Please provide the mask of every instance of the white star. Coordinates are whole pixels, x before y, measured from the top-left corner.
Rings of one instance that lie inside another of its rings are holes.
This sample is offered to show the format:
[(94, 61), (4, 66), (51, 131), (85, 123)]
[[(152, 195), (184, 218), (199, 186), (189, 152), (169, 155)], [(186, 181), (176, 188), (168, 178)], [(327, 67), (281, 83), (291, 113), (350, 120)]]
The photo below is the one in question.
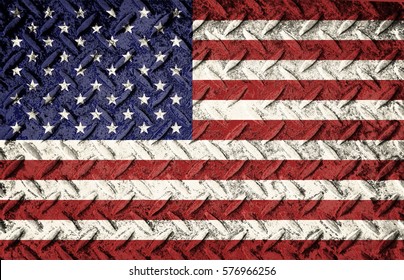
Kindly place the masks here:
[(116, 104), (116, 100), (119, 98), (115, 97), (112, 93), (109, 97), (107, 95), (106, 99), (109, 101), (108, 105), (111, 104), (117, 105)]
[(179, 104), (180, 106), (180, 101), (182, 98), (183, 97), (179, 97), (177, 94), (177, 92), (174, 97), (170, 97), (171, 100), (172, 98), (172, 103), (173, 105), (175, 104)]
[(21, 76), (20, 71), (21, 73), (22, 68), (19, 68), (18, 66), (12, 69), (13, 75), (14, 77), (16, 75)]
[(151, 69), (147, 68), (144, 64), (143, 67), (138, 69), (140, 71), (141, 75), (149, 76), (148, 75), (148, 71)]
[(109, 15), (109, 17), (113, 17), (116, 18), (116, 14), (114, 10), (111, 8), (111, 9), (106, 11)]
[(140, 47), (144, 46), (147, 47), (148, 47), (148, 42), (151, 40), (149, 40), (144, 37), (143, 38), (138, 40), (140, 43)]
[(172, 72), (172, 76), (176, 75), (180, 76), (180, 72), (182, 69), (183, 68), (178, 68), (178, 67), (176, 64), (174, 68), (170, 68), (170, 69)]
[(163, 112), (160, 107), (159, 111), (158, 111), (154, 113), (157, 117), (156, 116), (156, 120), (160, 119), (164, 120), (164, 116), (166, 113), (167, 112)]
[(84, 15), (85, 11), (80, 7), (78, 11), (75, 11), (77, 19), (78, 18), (84, 18)]
[(80, 92), (79, 96), (73, 98), (77, 99), (76, 100), (76, 105), (83, 104), (84, 104), (84, 102), (86, 98), (85, 96), (84, 98)]
[(60, 57), (61, 58), (60, 62), (63, 62), (64, 61), (68, 62), (68, 59), (70, 55), (68, 55), (64, 50), (63, 53)]
[(31, 112), (26, 112), (27, 116), (28, 115), (30, 121), (32, 119), (37, 120), (37, 117), (35, 117), (39, 114), (37, 113), (33, 110), (29, 111)]
[(45, 130), (44, 134), (45, 132), (45, 134), (48, 133), (52, 133), (52, 132), (54, 128), (54, 126), (50, 125), (49, 121), (46, 126), (42, 126)]
[(45, 12), (45, 18), (50, 17), (48, 18), (52, 18), (53, 17), (53, 13), (54, 11), (50, 9), (50, 8), (49, 6)]
[(17, 35), (14, 40), (13, 38), (12, 40), (11, 40), (13, 44), (12, 43), (12, 47), (21, 47), (21, 45), (20, 45), (22, 41), (22, 39), (19, 39)]
[(102, 26), (100, 26), (97, 24), (92, 27), (93, 32), (91, 33), (100, 33), (100, 28), (101, 30)]
[(133, 85), (135, 84), (132, 84), (128, 79), (126, 83), (122, 83), (123, 87), (124, 85), (125, 91), (127, 90), (131, 91), (133, 89)]
[(29, 58), (29, 62), (34, 61), (32, 62), (36, 62), (36, 58), (39, 56), (37, 55), (32, 51), (31, 52), (29, 55), (26, 56)]
[(111, 40), (107, 40), (108, 44), (109, 47), (114, 46), (112, 47), (116, 47), (116, 43), (118, 42), (118, 39), (115, 39), (112, 35), (110, 39)]
[(148, 18), (148, 14), (151, 12), (145, 9), (147, 8), (143, 7), (143, 9), (139, 11), (140, 15), (140, 19), (141, 18), (145, 17)]
[(45, 47), (50, 46), (51, 48), (54, 40), (50, 39), (49, 35), (47, 39), (45, 39), (41, 40), (45, 43)]
[(172, 132), (173, 134), (177, 132), (178, 133), (180, 134), (180, 130), (182, 127), (183, 126), (179, 126), (176, 121), (175, 123), (172, 127), (171, 125), (171, 129), (174, 131)]
[(68, 91), (70, 90), (68, 88), (70, 84), (68, 83), (66, 83), (65, 79), (62, 84), (61, 82), (59, 85), (61, 87), (61, 91), (65, 90)]
[(129, 32), (127, 33), (132, 33), (132, 28), (133, 30), (134, 26), (129, 24), (125, 26), (124, 25), (125, 31), (125, 33)]
[(180, 40), (176, 35), (175, 38), (169, 41), (173, 42), (172, 43), (173, 48), (175, 46), (181, 47), (180, 46), (180, 42), (182, 42), (181, 38)]
[(45, 76), (49, 75), (52, 76), (52, 73), (54, 69), (49, 67), (48, 67), (44, 69), (45, 75)]
[(45, 104), (47, 104), (52, 103), (52, 102), (54, 98), (48, 93), (45, 97), (41, 98), (44, 100)]
[(96, 62), (101, 62), (101, 59), (102, 55), (101, 55), (96, 52), (95, 53), (90, 55), (93, 59), (94, 62), (98, 61)]
[(70, 33), (68, 32), (69, 26), (68, 27), (64, 21), (63, 25), (57, 27), (61, 28), (60, 29), (60, 34), (65, 33)]
[(159, 24), (154, 26), (154, 27), (158, 33), (164, 33), (164, 27), (160, 21)]
[(9, 98), (13, 100), (13, 104), (17, 104), (21, 105), (21, 102), (20, 102), (22, 98), (23, 97), (19, 97), (17, 93), (16, 95)]
[(128, 119), (132, 119), (132, 115), (135, 114), (129, 110), (129, 107), (126, 112), (123, 113), (124, 117), (125, 116), (124, 120)]
[(16, 122), (14, 126), (9, 126), (12, 128), (13, 132), (13, 134), (20, 132), (20, 131), (22, 127)]
[(138, 126), (140, 129), (141, 130), (140, 133), (145, 133), (147, 134), (148, 132), (148, 128), (149, 130), (150, 126), (148, 126), (144, 123), (146, 122), (143, 122), (142, 126)]
[(181, 11), (176, 8), (175, 9), (173, 12), (173, 16), (178, 18), (182, 17), (180, 15)]
[(164, 62), (164, 60), (166, 56), (167, 55), (162, 54), (161, 50), (157, 55), (154, 55), (156, 58), (157, 59), (156, 62), (160, 61)]
[(83, 68), (82, 68), (81, 64), (76, 68), (74, 68), (77, 73), (76, 72), (76, 76), (82, 75), (83, 77), (84, 75), (84, 71), (87, 69)]
[(92, 120), (96, 119), (100, 120), (100, 117), (102, 113), (97, 110), (99, 109), (97, 109), (93, 112), (91, 112), (92, 118)]
[(92, 86), (92, 90), (95, 91), (97, 90), (100, 91), (100, 87), (103, 85), (97, 81), (99, 80), (94, 81), (96, 82), (89, 84)]
[(39, 84), (33, 81), (35, 80), (31, 80), (31, 83), (26, 85), (29, 86), (28, 90), (30, 91), (35, 90), (38, 85)]
[(20, 13), (20, 12), (16, 6), (15, 10), (12, 10), (11, 12), (15, 18), (16, 17), (21, 18)]
[(65, 109), (62, 110), (64, 111), (57, 113), (62, 116), (61, 117), (60, 119), (62, 119), (60, 120), (64, 119), (68, 120), (68, 116), (71, 114)]
[(132, 54), (128, 51), (126, 54), (122, 55), (124, 57), (125, 61), (126, 62), (132, 58)]
[(139, 100), (140, 98), (141, 104), (148, 104), (148, 99), (150, 99), (150, 97), (145, 96), (144, 92), (142, 97), (138, 97)]
[(81, 35), (79, 38), (75, 40), (77, 44), (77, 46), (81, 46), (84, 47), (84, 43), (87, 41), (81, 38), (83, 37)]
[(29, 31), (32, 33), (36, 33), (36, 31), (38, 27), (39, 26), (36, 26), (32, 21), (31, 23), (28, 27)]
[(108, 74), (109, 76), (114, 75), (115, 77), (117, 68), (115, 68), (112, 64), (110, 68), (106, 68), (107, 72), (108, 70)]
[(160, 79), (159, 82), (156, 84), (155, 84), (157, 92), (159, 90), (164, 91), (164, 88), (166, 84), (162, 83), (162, 82)]
[(75, 126), (76, 130), (76, 133), (83, 133), (84, 135), (84, 129), (87, 127), (83, 125), (82, 124), (80, 121), (78, 126)]
[(110, 126), (106, 126), (108, 130), (109, 133), (116, 133), (116, 128), (117, 130), (118, 126), (115, 126), (112, 122)]

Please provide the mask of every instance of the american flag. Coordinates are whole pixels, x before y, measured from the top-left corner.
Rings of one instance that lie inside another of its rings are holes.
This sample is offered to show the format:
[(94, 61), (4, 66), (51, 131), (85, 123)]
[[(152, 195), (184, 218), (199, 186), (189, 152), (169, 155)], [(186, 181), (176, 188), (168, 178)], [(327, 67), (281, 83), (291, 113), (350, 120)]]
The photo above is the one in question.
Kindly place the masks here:
[(179, 0), (157, 1), (135, 0), (47, 0), (42, 1), (20, 0), (0, 2), (1, 53), (0, 100), (0, 194), (0, 259), (404, 259), (403, 115), (404, 80), (404, 5), (398, 1), (386, 2), (319, 0)]

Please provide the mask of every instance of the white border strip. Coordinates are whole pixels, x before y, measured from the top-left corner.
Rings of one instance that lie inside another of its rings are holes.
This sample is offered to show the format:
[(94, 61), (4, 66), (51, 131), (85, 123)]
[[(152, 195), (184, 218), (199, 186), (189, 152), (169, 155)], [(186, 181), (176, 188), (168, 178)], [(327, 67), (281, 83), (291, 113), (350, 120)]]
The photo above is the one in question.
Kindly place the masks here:
[[(337, 274), (339, 279), (351, 279), (358, 276), (362, 279), (373, 280), (386, 279), (386, 271), (390, 277), (398, 277), (404, 274), (403, 260), (376, 261), (372, 260), (348, 261), (322, 260), (311, 260), (311, 258), (332, 258), (336, 252), (339, 258), (362, 258), (355, 255), (356, 245), (352, 248), (348, 247), (352, 242), (342, 243), (342, 246), (317, 249), (317, 246), (310, 247), (310, 243), (301, 248), (291, 247), (286, 252), (282, 251), (276, 246), (268, 251), (272, 258), (300, 258), (299, 261), (289, 260), (272, 260), (264, 261), (259, 259), (253, 260), (208, 260), (209, 253), (201, 253), (207, 260), (167, 260), (163, 256), (163, 260), (137, 260), (138, 255), (129, 255), (133, 260), (122, 260), (121, 252), (127, 253), (125, 246), (113, 256), (121, 260), (86, 261), (76, 260), (17, 260), (2, 260), (2, 279), (31, 279), (54, 280), (56, 275), (68, 276), (59, 278), (81, 279), (86, 278), (101, 280), (118, 279), (139, 279), (146, 280), (179, 279), (205, 280), (209, 279), (224, 280), (230, 279), (235, 280), (242, 280), (256, 278), (248, 276), (259, 273), (268, 276), (261, 279), (277, 279), (292, 280), (299, 279), (304, 275), (310, 275), (310, 280), (321, 280), (328, 279)], [(360, 252), (371, 254), (375, 258), (386, 258), (383, 241), (377, 249), (360, 247)], [(387, 257), (400, 259), (401, 255), (399, 249), (395, 247), (394, 254), (389, 251)], [(95, 258), (103, 256), (100, 249), (96, 248), (94, 254), (86, 256)], [(225, 247), (224, 252), (217, 252), (223, 258), (231, 258), (232, 250), (228, 256), (226, 249), (230, 247)], [(328, 256), (317, 255), (319, 250), (331, 250)], [(185, 251), (185, 257), (192, 258), (195, 251)], [(248, 248), (252, 253), (256, 253), (257, 248)], [(267, 267), (266, 272), (261, 272), (261, 267)], [(296, 256), (291, 255), (294, 251), (298, 251)], [(238, 271), (230, 273), (230, 268)], [(248, 258), (249, 251), (243, 258)], [(240, 273), (245, 269), (249, 269), (244, 273)], [(143, 254), (139, 258), (146, 258)], [(52, 246), (46, 249), (53, 250)], [(308, 254), (304, 255), (309, 247)], [(150, 251), (156, 247), (150, 247)], [(346, 249), (348, 254), (344, 254)]]

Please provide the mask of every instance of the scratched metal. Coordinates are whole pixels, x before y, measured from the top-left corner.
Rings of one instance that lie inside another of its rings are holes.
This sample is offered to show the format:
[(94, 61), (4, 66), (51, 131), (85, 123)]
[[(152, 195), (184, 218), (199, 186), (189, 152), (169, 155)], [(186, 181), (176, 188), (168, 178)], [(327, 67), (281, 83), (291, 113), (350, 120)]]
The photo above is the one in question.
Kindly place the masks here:
[[(122, 221), (109, 220), (97, 221), (76, 221), (6, 220), (0, 222), (0, 239), (12, 242), (0, 242), (0, 258), (24, 259), (249, 259), (404, 259), (404, 220), (388, 221), (336, 221), (332, 220), (312, 221), (272, 221), (250, 220), (236, 221), (218, 220), (208, 211), (209, 221), (151, 221), (135, 216), (136, 220)], [(73, 199), (94, 201), (98, 199), (139, 199), (162, 200), (162, 205), (169, 200), (188, 199), (195, 200), (199, 207), (206, 201), (212, 199), (232, 199), (236, 200), (275, 199), (348, 200), (350, 205), (344, 205), (346, 212), (354, 210), (357, 200), (387, 200), (380, 211), (389, 212), (393, 203), (404, 198), (404, 186), (402, 181), (302, 181), (168, 181), (164, 187), (154, 181), (117, 181), (105, 182), (61, 180), (57, 182), (37, 180), (15, 181), (1, 180), (0, 185), (1, 198), (10, 201), (0, 210), (4, 213), (18, 208), (19, 202), (29, 199)], [(242, 141), (200, 141), (154, 142), (96, 141), (89, 143), (74, 141), (37, 142), (33, 141), (0, 141), (0, 160), (22, 159), (40, 160), (49, 159), (127, 159), (131, 160), (148, 159), (228, 159), (287, 159), (291, 160), (314, 159), (328, 159), (341, 160), (350, 159), (393, 160), (400, 163), (404, 157), (403, 141), (252, 141), (247, 144)], [(359, 15), (352, 14), (353, 19), (346, 21), (340, 26), (315, 20), (298, 26), (278, 21), (253, 23), (242, 21), (212, 25), (212, 22), (198, 21), (194, 24), (194, 39), (270, 39), (293, 40), (315, 38), (331, 40), (344, 39), (377, 40), (403, 40), (403, 22), (394, 20), (369, 23), (369, 27), (354, 19)], [(331, 80), (350, 76), (367, 81), (368, 85), (378, 89), (377, 78), (404, 79), (402, 62), (391, 59), (368, 64), (363, 67), (356, 68), (356, 60), (346, 61), (338, 70), (318, 61), (307, 61), (297, 67), (282, 66), (281, 60), (256, 68), (242, 67), (243, 61), (226, 62), (217, 67), (198, 61), (193, 64), (201, 79), (207, 73), (219, 81), (226, 77), (242, 78), (255, 80), (265, 76), (265, 71), (279, 70), (277, 78), (294, 80), (306, 77), (320, 77)], [(395, 127), (387, 133), (381, 130), (379, 134), (388, 138), (401, 132)], [(403, 108), (400, 103), (389, 114), (403, 116)], [(0, 170), (9, 174), (17, 172), (21, 165), (16, 165), (8, 170)], [(219, 9), (223, 9), (219, 1), (207, 1)], [(381, 106), (391, 103), (392, 95), (388, 95)], [(297, 1), (287, 0), (287, 4), (298, 8)], [(99, 242), (105, 240), (116, 240), (120, 242), (110, 244)], [(370, 245), (363, 240), (377, 240), (376, 245)], [(61, 240), (78, 240), (74, 243), (60, 243)], [(355, 172), (355, 166), (343, 171), (348, 173)], [(44, 242), (25, 243), (25, 241), (38, 239)], [(391, 88), (393, 92), (402, 91), (402, 87)], [(314, 99), (307, 101), (306, 106), (313, 106)], [(89, 172), (88, 167), (84, 167), (78, 172)], [(321, 128), (314, 128), (309, 132), (314, 134)], [(51, 166), (44, 169), (48, 173), (53, 172)], [(235, 211), (240, 204), (236, 201), (233, 206)], [(151, 240), (144, 243), (133, 243), (140, 240)], [(369, 116), (369, 112), (361, 112), (362, 116)], [(385, 110), (391, 109), (392, 105), (386, 105)], [(260, 1), (250, 1), (259, 6)], [(212, 243), (218, 239), (223, 243)]]

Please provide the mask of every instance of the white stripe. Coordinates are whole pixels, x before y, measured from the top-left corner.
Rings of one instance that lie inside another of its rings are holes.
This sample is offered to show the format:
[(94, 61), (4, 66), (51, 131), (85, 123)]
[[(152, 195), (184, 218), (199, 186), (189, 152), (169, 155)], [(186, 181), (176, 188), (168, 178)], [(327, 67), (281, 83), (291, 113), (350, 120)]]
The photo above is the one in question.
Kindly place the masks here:
[(63, 141), (40, 141), (20, 140), (18, 141), (0, 141), (0, 156), (7, 160), (17, 160), (21, 159), (32, 160), (53, 160), (60, 159), (67, 160), (71, 159), (82, 160), (178, 160), (268, 160), (344, 160), (348, 159), (375, 160), (398, 160), (404, 158), (404, 141), (392, 140), (383, 142), (370, 140), (362, 141), (324, 141), (306, 140), (298, 141), (294, 140), (284, 141), (265, 141), (225, 140), (215, 141), (203, 140), (193, 141), (185, 140), (175, 141), (171, 140), (165, 141), (99, 141), (95, 140), (87, 141), (77, 141), (73, 140)]
[(404, 73), (400, 70), (404, 68), (404, 60), (399, 60), (388, 62), (381, 60), (355, 60), (353, 61), (339, 60), (272, 60), (205, 60), (193, 60), (193, 79), (196, 80), (400, 80), (404, 79)]
[(361, 21), (351, 20), (332, 20), (318, 21), (313, 27), (313, 21), (303, 20), (290, 21), (286, 20), (245, 20), (209, 21), (197, 20), (193, 22), (193, 40), (403, 40), (404, 36), (404, 21), (391, 21), (391, 25), (387, 29), (380, 33), (382, 25), (386, 26), (386, 21), (368, 20)]
[(237, 240), (244, 239), (249, 240), (260, 239), (276, 240), (280, 239), (287, 240), (306, 240), (321, 239), (326, 240), (343, 239), (380, 240), (392, 238), (402, 240), (404, 237), (404, 226), (403, 221), (388, 220), (384, 221), (373, 221), (341, 220), (337, 221), (319, 220), (273, 220), (269, 221), (251, 220), (240, 221), (198, 220), (175, 221), (163, 220), (154, 221), (132, 220), (128, 221), (84, 220), (74, 222), (65, 220), (44, 220), (36, 221), (14, 220), (12, 221), (4, 221), (4, 230), (0, 231), (0, 240), (50, 240), (54, 239), (61, 240), (169, 240)]
[(128, 200), (359, 200), (404, 200), (404, 182), (399, 180), (379, 181), (369, 181), (351, 180), (337, 181), (315, 180), (298, 180), (294, 181), (284, 180), (264, 180), (260, 181), (250, 180), (222, 180), (218, 181), (206, 180), (202, 181), (192, 180), (181, 181), (177, 180), (117, 180), (105, 181), (101, 180), (47, 181), (42, 180), (34, 181), (12, 181), (0, 180), (3, 191), (0, 195), (0, 200)]
[(200, 101), (193, 101), (193, 118), (196, 120), (404, 120), (404, 104), (403, 100), (391, 101), (386, 104), (386, 102), (371, 100), (356, 100), (358, 101), (332, 100), (309, 101), (303, 100), (284, 100), (280, 101), (266, 100), (206, 100)]

